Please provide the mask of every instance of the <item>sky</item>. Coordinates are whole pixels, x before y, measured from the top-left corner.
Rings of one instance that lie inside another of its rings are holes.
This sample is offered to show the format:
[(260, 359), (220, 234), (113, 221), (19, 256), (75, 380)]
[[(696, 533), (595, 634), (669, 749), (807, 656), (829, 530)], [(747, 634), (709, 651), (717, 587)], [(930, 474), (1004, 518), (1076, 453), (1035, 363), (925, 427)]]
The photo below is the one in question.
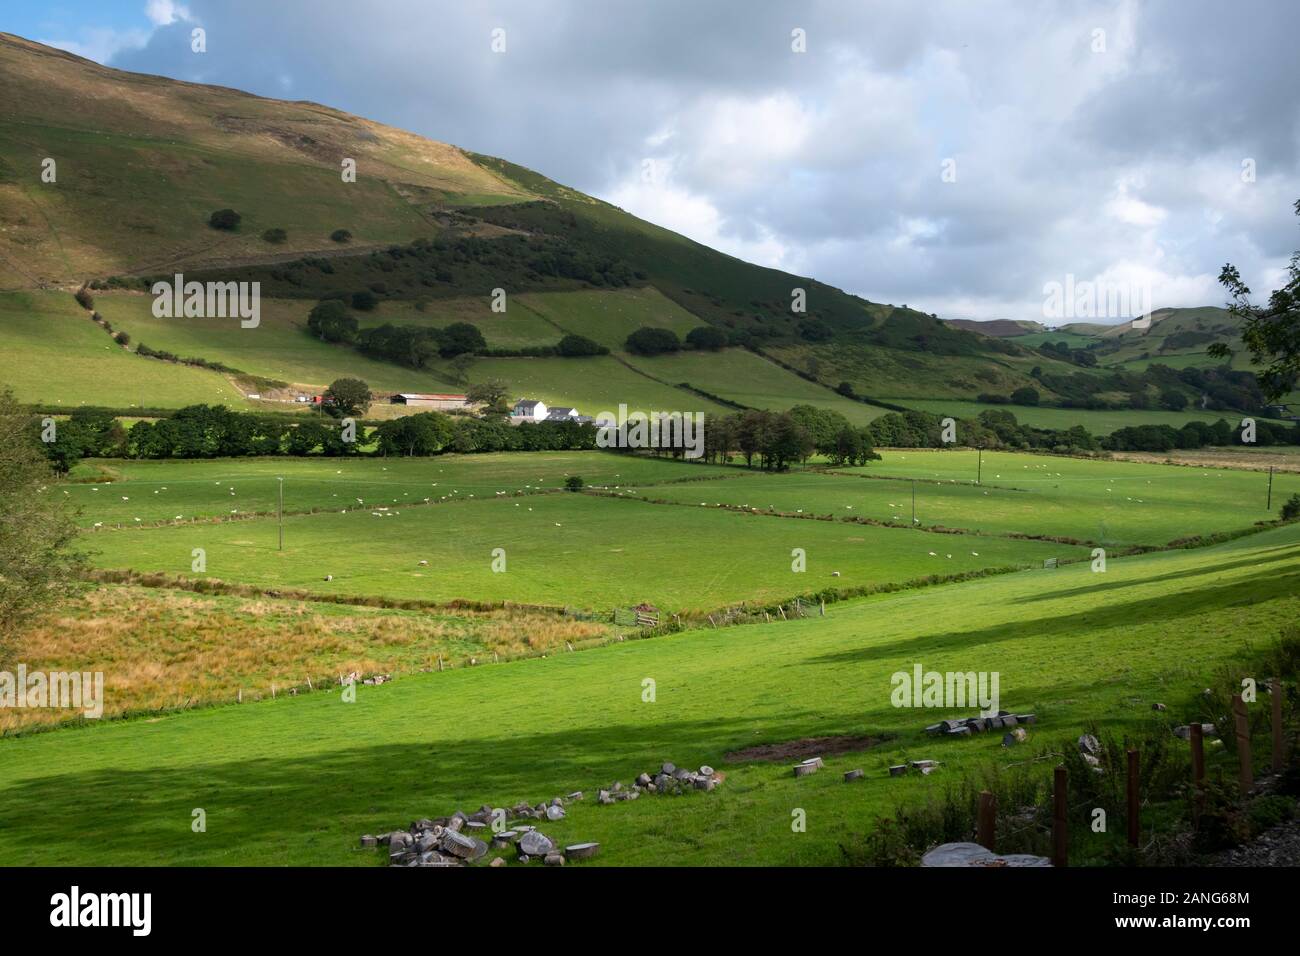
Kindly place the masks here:
[[(1292, 45), (1300, 30), (1300, 5), (1286, 0), (1041, 0), (803, 0), (207, 0), (7, 0), (0, 8), (0, 28), (120, 68), (236, 87), (267, 96), (320, 102), (473, 150), (509, 159), (730, 254), (820, 280), (879, 302), (904, 304), (950, 318), (1114, 321), (1150, 307), (1222, 305), (1219, 269), (1230, 260), (1261, 297), (1279, 285), (1300, 236), (1292, 206), (1300, 196), (1300, 64)], [(1091, 288), (1105, 308), (1062, 310), (1054, 290)], [(194, 28), (206, 31), (206, 53), (192, 52)]]

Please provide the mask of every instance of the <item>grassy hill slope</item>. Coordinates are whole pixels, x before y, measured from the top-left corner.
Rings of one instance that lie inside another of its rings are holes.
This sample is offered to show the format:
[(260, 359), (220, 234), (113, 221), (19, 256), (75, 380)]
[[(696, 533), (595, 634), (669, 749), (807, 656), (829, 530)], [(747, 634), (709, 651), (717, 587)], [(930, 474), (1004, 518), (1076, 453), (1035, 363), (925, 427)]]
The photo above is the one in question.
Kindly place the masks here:
[[(961, 776), (1007, 760), (997, 734), (943, 741), (924, 736), (923, 726), (954, 712), (892, 708), (890, 675), (915, 663), (941, 671), (1000, 671), (1003, 706), (1039, 715), (1025, 747), (1028, 757), (1073, 738), (1092, 725), (1116, 736), (1200, 718), (1194, 700), (1219, 666), (1300, 613), (1300, 526), (1294, 525), (1207, 550), (1179, 551), (1113, 561), (1100, 584), (1086, 563), (1053, 571), (1040, 570), (834, 605), (827, 618), (701, 631), (539, 659), (412, 676), (381, 687), (361, 687), (353, 705), (332, 691), (3, 740), (6, 772), (0, 780), (0, 862), (11, 864), (381, 865), (382, 853), (357, 849), (359, 834), (383, 832), (417, 818), (586, 790), (589, 799), (569, 805), (567, 818), (542, 828), (562, 843), (600, 841), (598, 864), (830, 864), (846, 862), (840, 846), (857, 844), (895, 807), (941, 797)], [(599, 807), (593, 791), (668, 759), (685, 766), (713, 765), (728, 776), (718, 791)], [(827, 757), (823, 772), (796, 781), (787, 764), (729, 755), (745, 747), (839, 734), (898, 735), (875, 748)], [(890, 778), (887, 766), (922, 757), (944, 762), (936, 774)], [(1105, 852), (1100, 838), (1072, 847), (1072, 862)], [(189, 828), (194, 807), (207, 810), (208, 832), (196, 837)], [(89, 815), (95, 819), (95, 840), (66, 822)], [(791, 832), (793, 807), (807, 811), (807, 833)], [(859, 766), (866, 781), (846, 787), (839, 774)], [(641, 698), (647, 676), (658, 683), (654, 704)], [(1054, 761), (1030, 765), (1049, 775)]]

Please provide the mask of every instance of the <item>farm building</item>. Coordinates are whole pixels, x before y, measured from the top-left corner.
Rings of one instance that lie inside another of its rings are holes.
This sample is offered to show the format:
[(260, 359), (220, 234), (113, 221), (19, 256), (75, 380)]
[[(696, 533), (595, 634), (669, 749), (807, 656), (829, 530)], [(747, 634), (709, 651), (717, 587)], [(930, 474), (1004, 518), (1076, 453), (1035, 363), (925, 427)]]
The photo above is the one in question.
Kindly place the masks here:
[(575, 408), (567, 407), (554, 407), (549, 410), (545, 416), (545, 420), (550, 421), (557, 421), (576, 420), (579, 416), (578, 412)]
[(390, 404), (399, 404), (445, 411), (465, 409), (469, 407), (466, 395), (460, 394), (414, 393), (398, 393), (391, 396)]
[(511, 419), (517, 422), (526, 420), (539, 421), (546, 419), (548, 415), (548, 409), (544, 402), (537, 400), (519, 399), (512, 408)]

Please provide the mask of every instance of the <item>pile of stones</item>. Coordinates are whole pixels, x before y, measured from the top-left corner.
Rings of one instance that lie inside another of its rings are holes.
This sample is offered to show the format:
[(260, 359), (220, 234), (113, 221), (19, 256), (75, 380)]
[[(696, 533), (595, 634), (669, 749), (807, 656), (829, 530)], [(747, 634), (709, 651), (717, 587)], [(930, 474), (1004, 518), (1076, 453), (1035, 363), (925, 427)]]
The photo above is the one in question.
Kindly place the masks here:
[(629, 787), (616, 780), (608, 787), (598, 791), (597, 802), (603, 805), (638, 799), (643, 792), (664, 795), (679, 795), (692, 789), (711, 791), (722, 781), (722, 777), (712, 767), (705, 765), (696, 770), (681, 768), (670, 762), (664, 762), (656, 773), (641, 772)]
[[(584, 792), (578, 791), (534, 805), (523, 801), (508, 809), (485, 805), (470, 815), (458, 810), (450, 816), (415, 820), (408, 829), (361, 837), (361, 847), (387, 846), (391, 867), (451, 867), (473, 865), (487, 858), (491, 850), (511, 850), (520, 864), (540, 860), (547, 865), (562, 866), (567, 860), (588, 859), (598, 854), (601, 845), (590, 841), (562, 846), (525, 820), (556, 821), (566, 818), (565, 804), (584, 799)], [(609, 804), (638, 798), (642, 793), (679, 794), (692, 790), (712, 791), (724, 777), (707, 765), (693, 771), (665, 762), (656, 774), (642, 773), (627, 788), (619, 781), (599, 791), (598, 803)], [(505, 856), (497, 855), (488, 865), (496, 867), (508, 865)]]
[[(449, 817), (426, 818), (413, 822), (408, 829), (361, 837), (362, 847), (388, 846), (390, 865), (402, 867), (454, 867), (474, 864), (484, 859), (491, 850), (515, 850), (518, 862), (525, 864), (539, 858), (547, 865), (563, 865), (569, 859), (585, 859), (595, 856), (599, 850), (598, 843), (577, 843), (562, 848), (552, 839), (533, 826), (512, 821), (506, 823), (512, 829), (493, 831), (491, 821), (506, 818), (506, 810), (485, 805), (472, 815), (457, 811)], [(555, 820), (563, 817), (563, 801), (558, 797), (553, 801), (535, 808), (525, 804), (520, 810), (527, 813), (511, 811), (515, 817), (525, 816)], [(505, 857), (499, 855), (490, 862), (493, 867), (506, 865)]]
[(1013, 714), (1001, 709), (996, 716), (982, 716), (944, 720), (925, 728), (930, 735), (950, 736), (957, 735), (966, 736), (1004, 728), (1008, 729), (1023, 725), (1033, 725), (1036, 721), (1036, 714)]

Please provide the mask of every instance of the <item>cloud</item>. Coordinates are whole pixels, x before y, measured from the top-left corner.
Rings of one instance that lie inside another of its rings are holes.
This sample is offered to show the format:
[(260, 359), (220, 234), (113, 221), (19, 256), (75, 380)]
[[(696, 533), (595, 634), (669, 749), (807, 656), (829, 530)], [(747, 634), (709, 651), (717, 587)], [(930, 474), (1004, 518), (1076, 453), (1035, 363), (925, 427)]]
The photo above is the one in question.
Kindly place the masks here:
[[(147, 10), (157, 27), (146, 43), (117, 47), (112, 65), (322, 102), (482, 152), (503, 156), (729, 253), (818, 278), (870, 298), (952, 315), (1032, 318), (1040, 314), (1044, 282), (1140, 274), (1152, 283), (1155, 305), (1198, 305), (1223, 301), (1214, 280), (1224, 260), (1236, 262), (1251, 285), (1263, 290), (1298, 244), (1291, 204), (1300, 193), (1300, 101), (1295, 100), (1292, 39), (1300, 30), (1300, 7), (1242, 0), (1227, 17), (1212, 0), (1087, 0), (1026, 5), (1016, 0), (789, 4), (759, 0), (635, 0), (466, 3), (396, 0), (360, 7), (351, 0), (187, 0), (185, 5), (155, 0)], [(192, 54), (187, 20), (204, 24), (209, 52)], [(492, 53), (491, 31), (505, 29), (506, 53)], [(806, 31), (807, 53), (791, 50), (794, 28)], [(1257, 172), (1253, 182), (1241, 177), (1248, 158)]]

